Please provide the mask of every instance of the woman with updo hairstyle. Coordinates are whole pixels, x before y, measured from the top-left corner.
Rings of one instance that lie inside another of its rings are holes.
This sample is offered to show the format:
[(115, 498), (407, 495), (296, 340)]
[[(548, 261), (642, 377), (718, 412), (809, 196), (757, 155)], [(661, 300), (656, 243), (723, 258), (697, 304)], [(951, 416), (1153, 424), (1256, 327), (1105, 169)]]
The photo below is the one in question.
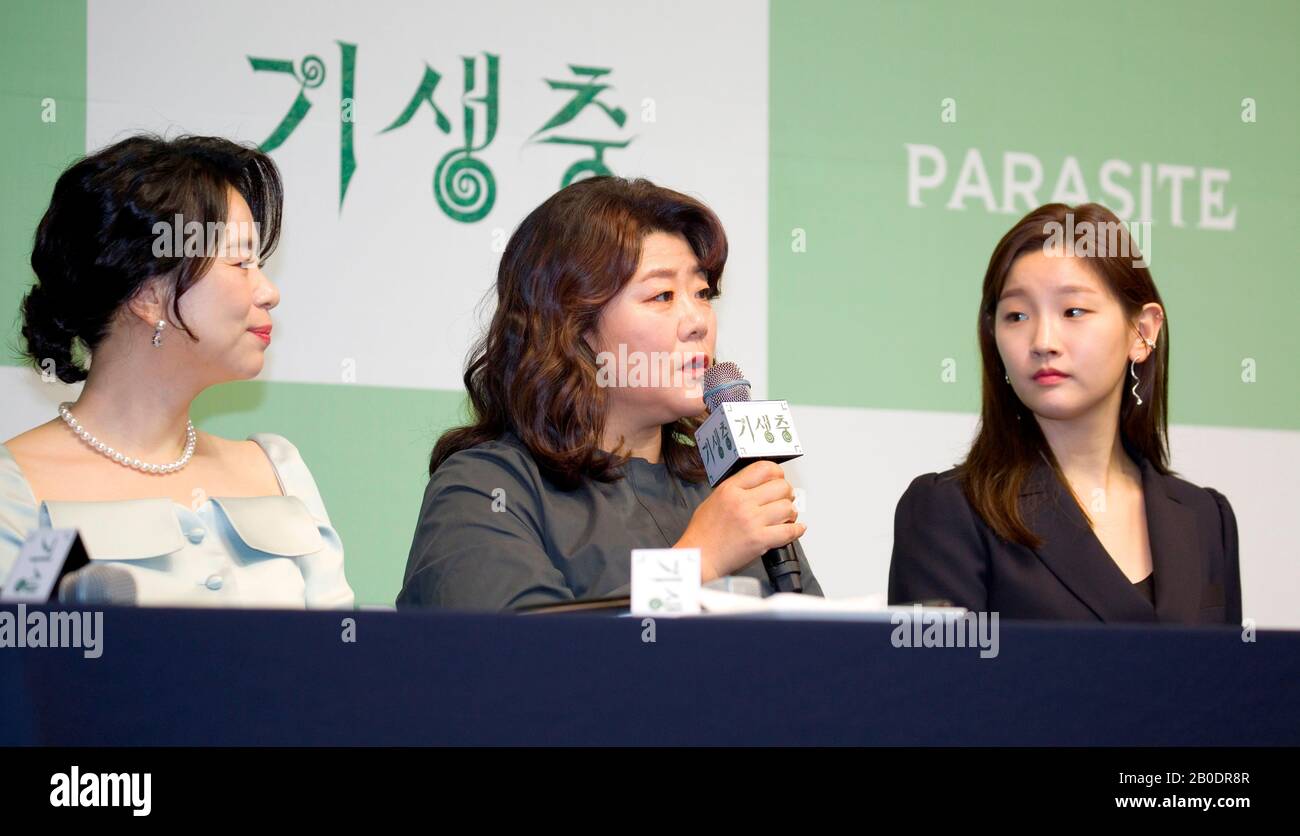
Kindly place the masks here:
[[(212, 385), (256, 377), (271, 342), (272, 314), (280, 293), (261, 268), (280, 237), (282, 186), (276, 166), (266, 154), (221, 138), (190, 136), (168, 140), (144, 135), (125, 139), (73, 163), (59, 178), (35, 236), (31, 262), (36, 279), (21, 308), (25, 353), (39, 373), (67, 384), (85, 382), (51, 419), (0, 445), (0, 578), (6, 577), (25, 539), (42, 529), (76, 529), (96, 570), (116, 580), (114, 602), (146, 605), (351, 608), (355, 599), (344, 575), (343, 550), (310, 472), (292, 443), (266, 432), (231, 441), (197, 430), (188, 419), (194, 399)], [(75, 573), (63, 581), (65, 590), (77, 588)]]

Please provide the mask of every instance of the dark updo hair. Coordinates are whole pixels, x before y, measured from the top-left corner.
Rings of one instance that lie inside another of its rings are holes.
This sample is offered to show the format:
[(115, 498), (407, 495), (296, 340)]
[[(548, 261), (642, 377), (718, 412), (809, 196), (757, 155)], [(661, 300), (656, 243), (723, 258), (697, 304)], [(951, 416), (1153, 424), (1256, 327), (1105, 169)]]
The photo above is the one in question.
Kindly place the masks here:
[(106, 335), (116, 312), (151, 279), (165, 276), (170, 286), (172, 320), (194, 339), (179, 313), (179, 298), (209, 270), (217, 253), (205, 246), (201, 255), (155, 255), (156, 224), (174, 225), (176, 216), (202, 224), (228, 221), (228, 189), (232, 187), (244, 198), (260, 231), (260, 259), (269, 256), (278, 242), (283, 196), (281, 178), (273, 161), (261, 151), (218, 137), (184, 136), (169, 140), (148, 134), (130, 137), (79, 160), (58, 177), (49, 206), (36, 231), (30, 264), (38, 280), (23, 302), (24, 353), (38, 368), (45, 359), (53, 359), (58, 378), (68, 384), (86, 379), (87, 371), (73, 356), (76, 343), (91, 354)]

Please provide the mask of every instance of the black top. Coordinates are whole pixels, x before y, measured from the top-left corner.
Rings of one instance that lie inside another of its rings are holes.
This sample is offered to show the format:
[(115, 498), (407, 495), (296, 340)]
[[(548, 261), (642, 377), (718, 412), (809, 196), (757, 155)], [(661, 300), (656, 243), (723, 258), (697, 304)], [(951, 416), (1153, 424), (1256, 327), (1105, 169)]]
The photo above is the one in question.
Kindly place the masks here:
[[(427, 486), (397, 605), (479, 610), (501, 610), (541, 604), (629, 594), (631, 549), (671, 547), (683, 534), (695, 509), (712, 492), (708, 482), (686, 483), (673, 477), (663, 462), (653, 464), (642, 458), (630, 458), (620, 479), (607, 483), (588, 480), (572, 491), (560, 490), (541, 473), (529, 450), (513, 434), (452, 454), (438, 469)], [(822, 594), (798, 541), (794, 542), (805, 593)], [(767, 576), (759, 558), (737, 573), (758, 578), (768, 592)]]
[(1154, 576), (1154, 572), (1148, 574), (1146, 578), (1134, 583), (1133, 585), (1154, 607), (1154, 585), (1153, 580)]
[[(1140, 468), (1154, 570), (1149, 597), (1125, 576), (1093, 532), (1076, 501), (1044, 460), (1031, 474), (1019, 498), (1026, 525), (1046, 542), (1036, 550), (1001, 540), (973, 510), (959, 484), (956, 469), (915, 478), (897, 505), (888, 597), (891, 604), (938, 598), (975, 611), (998, 611), (1003, 618), (1116, 622), (1241, 623), (1241, 597), (1236, 519), (1228, 500), (1213, 489), (1198, 487), (1171, 475), (1161, 475), (1144, 458), (1128, 451)], [(1158, 597), (1153, 594), (1155, 574), (1161, 577)]]

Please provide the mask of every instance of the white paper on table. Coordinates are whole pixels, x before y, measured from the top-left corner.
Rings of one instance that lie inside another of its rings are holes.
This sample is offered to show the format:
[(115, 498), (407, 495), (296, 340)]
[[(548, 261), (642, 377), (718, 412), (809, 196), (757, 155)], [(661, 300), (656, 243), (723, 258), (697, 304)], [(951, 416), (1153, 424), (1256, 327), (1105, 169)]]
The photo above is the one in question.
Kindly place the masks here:
[[(765, 598), (760, 598), (701, 588), (699, 600), (703, 615), (753, 615), (800, 619), (854, 620), (889, 622), (896, 612), (915, 613), (914, 606), (889, 606), (883, 593), (844, 598), (831, 598), (795, 593), (776, 593)], [(921, 612), (956, 614), (966, 612), (962, 607), (924, 607)]]

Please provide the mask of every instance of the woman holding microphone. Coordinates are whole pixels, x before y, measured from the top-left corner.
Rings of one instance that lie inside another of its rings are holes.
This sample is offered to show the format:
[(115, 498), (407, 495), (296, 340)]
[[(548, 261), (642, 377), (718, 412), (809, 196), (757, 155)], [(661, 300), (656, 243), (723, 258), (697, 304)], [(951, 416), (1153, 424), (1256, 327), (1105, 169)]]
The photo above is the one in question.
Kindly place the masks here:
[[(696, 199), (643, 181), (599, 176), (570, 185), (533, 210), (511, 237), (498, 268), (496, 309), (488, 331), (473, 351), (464, 379), (472, 410), (472, 423), (443, 434), (432, 453), (428, 484), (412, 544), (398, 605), (494, 610), (628, 594), (632, 548), (699, 547), (704, 581), (739, 573), (767, 580), (760, 556), (803, 535), (791, 486), (777, 463), (753, 463), (711, 491), (692, 437), (705, 412), (699, 378), (714, 359), (716, 320), (714, 306), (727, 256), (726, 236), (715, 214)], [(821, 593), (796, 541), (805, 591)], [(662, 374), (640, 377), (624, 365), (661, 362)]]
[(966, 461), (949, 472), (917, 476), (898, 503), (889, 585), (891, 604), (941, 598), (971, 610), (997, 612), (1005, 618), (1107, 622), (1240, 623), (1242, 614), (1236, 520), (1224, 495), (1177, 478), (1170, 469), (1166, 433), (1170, 341), (1165, 309), (1150, 272), (1118, 218), (1103, 206), (1050, 204), (1030, 212), (1005, 235), (994, 250), (984, 280), (977, 325), (983, 368), (981, 421)]

